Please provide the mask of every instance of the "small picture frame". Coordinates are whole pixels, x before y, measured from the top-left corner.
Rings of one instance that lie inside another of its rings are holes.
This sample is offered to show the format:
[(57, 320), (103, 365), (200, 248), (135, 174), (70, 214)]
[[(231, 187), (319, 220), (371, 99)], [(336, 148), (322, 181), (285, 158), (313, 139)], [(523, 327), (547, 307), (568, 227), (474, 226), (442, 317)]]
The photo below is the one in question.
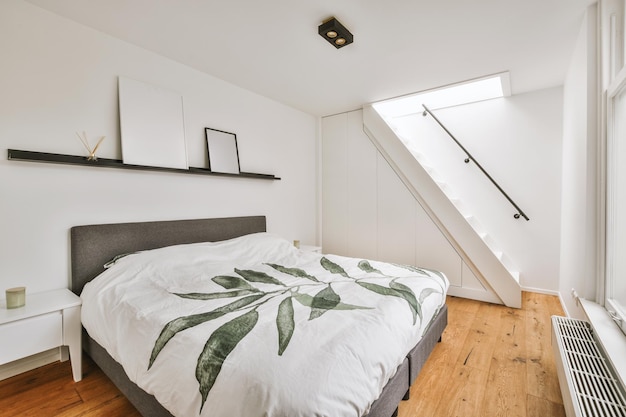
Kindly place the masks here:
[(240, 174), (240, 168), (237, 143), (236, 134), (215, 129), (209, 128), (205, 128), (205, 132), (209, 165), (209, 170), (213, 172), (236, 174)]

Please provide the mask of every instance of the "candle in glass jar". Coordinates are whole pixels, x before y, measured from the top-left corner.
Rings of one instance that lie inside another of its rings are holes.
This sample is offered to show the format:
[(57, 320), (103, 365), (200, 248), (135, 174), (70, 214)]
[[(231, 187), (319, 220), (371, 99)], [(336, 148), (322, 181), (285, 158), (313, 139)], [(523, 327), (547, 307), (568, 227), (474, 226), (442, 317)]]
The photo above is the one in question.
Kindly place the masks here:
[(17, 287), (13, 288), (5, 290), (6, 296), (6, 305), (8, 309), (16, 308), (21, 307), (25, 305), (25, 287)]

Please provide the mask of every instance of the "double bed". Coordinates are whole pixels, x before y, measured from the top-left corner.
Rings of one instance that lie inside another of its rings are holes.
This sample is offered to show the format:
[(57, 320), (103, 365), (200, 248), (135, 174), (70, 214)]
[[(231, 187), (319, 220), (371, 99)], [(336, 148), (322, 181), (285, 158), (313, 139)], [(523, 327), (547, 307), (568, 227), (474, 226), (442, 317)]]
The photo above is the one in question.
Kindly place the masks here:
[(409, 389), (447, 324), (446, 294), (448, 283), (443, 274), (414, 267), (298, 251), (288, 241), (267, 232), (265, 216), (77, 226), (71, 229), (72, 290), (83, 299), (84, 350), (144, 416), (241, 416), (245, 417), (312, 416), (390, 417), (396, 414), (399, 402), (408, 396)]

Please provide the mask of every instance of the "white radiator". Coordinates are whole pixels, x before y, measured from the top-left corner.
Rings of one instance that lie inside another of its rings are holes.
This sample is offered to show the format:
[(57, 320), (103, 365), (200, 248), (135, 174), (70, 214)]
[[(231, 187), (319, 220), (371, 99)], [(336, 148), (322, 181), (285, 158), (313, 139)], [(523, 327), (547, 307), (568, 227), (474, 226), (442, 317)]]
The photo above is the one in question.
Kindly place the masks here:
[(557, 371), (567, 417), (626, 417), (626, 394), (615, 374), (601, 347), (595, 338), (591, 324), (585, 321), (556, 316), (552, 316), (552, 343), (555, 355)]

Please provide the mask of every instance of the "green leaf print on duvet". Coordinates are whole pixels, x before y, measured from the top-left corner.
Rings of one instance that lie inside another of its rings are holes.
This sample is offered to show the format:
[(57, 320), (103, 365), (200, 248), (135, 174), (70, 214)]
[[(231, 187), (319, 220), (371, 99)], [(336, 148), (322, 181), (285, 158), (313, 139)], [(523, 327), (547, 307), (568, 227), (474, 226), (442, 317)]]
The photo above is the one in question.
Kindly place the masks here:
[(222, 325), (212, 333), (205, 345), (203, 350), (198, 359), (196, 370), (196, 378), (199, 383), (199, 388), (202, 398), (201, 412), (209, 392), (213, 386), (221, 370), (223, 364), (228, 355), (232, 352), (237, 345), (254, 327), (258, 320), (259, 313), (254, 309)]
[(256, 289), (245, 290), (241, 290), (219, 293), (173, 293), (181, 298), (185, 298), (199, 300), (208, 300), (226, 298), (232, 298), (260, 292)]
[(349, 278), (349, 276), (343, 268), (337, 264), (329, 260), (325, 257), (320, 258), (320, 263), (323, 268), (334, 274), (338, 274), (343, 276)]
[(372, 273), (377, 273), (381, 275), (384, 275), (381, 271), (375, 268), (373, 268), (369, 262), (365, 260), (361, 260), (358, 264), (358, 267), (365, 272)]
[(290, 341), (295, 329), (294, 312), (292, 297), (288, 297), (280, 303), (278, 310), (276, 321), (279, 339), (279, 346), (278, 355), (282, 356)]
[(226, 305), (209, 312), (180, 317), (170, 321), (165, 325), (156, 341), (151, 354), (148, 369), (150, 369), (161, 351), (169, 341), (179, 332), (206, 322), (212, 320), (219, 318), (228, 313), (236, 311), (262, 298), (265, 294), (258, 294), (242, 298)]
[(241, 278), (232, 276), (217, 276), (212, 278), (212, 281), (226, 289), (254, 289), (248, 282)]
[(308, 279), (315, 282), (320, 282), (315, 277), (307, 273), (303, 270), (298, 268), (288, 268), (277, 264), (267, 263), (266, 265), (270, 266), (278, 271), (295, 277), (304, 278)]
[(339, 304), (341, 300), (339, 295), (335, 293), (330, 284), (329, 284), (314, 296), (312, 300), (311, 307), (311, 312), (308, 320), (312, 320), (319, 317), (328, 311), (333, 309)]
[[(306, 282), (288, 286), (274, 277), (262, 271), (233, 269), (238, 276), (225, 275), (215, 276), (210, 280), (228, 291), (204, 293), (198, 292), (173, 294), (181, 298), (195, 302), (200, 302), (230, 298), (238, 298), (231, 302), (207, 312), (180, 317), (170, 321), (164, 326), (155, 343), (150, 357), (148, 371), (152, 367), (160, 353), (171, 339), (180, 332), (232, 313), (239, 313), (239, 315), (227, 321), (215, 330), (210, 335), (197, 361), (196, 375), (202, 400), (200, 409), (201, 413), (211, 389), (214, 385), (225, 361), (241, 340), (253, 330), (259, 319), (259, 307), (276, 298), (282, 299), (276, 308), (276, 326), (278, 337), (278, 355), (282, 356), (292, 339), (296, 329), (294, 299), (299, 305), (310, 309), (308, 320), (314, 320), (331, 311), (374, 309), (374, 307), (361, 306), (344, 303), (331, 284), (359, 286), (379, 295), (397, 297), (406, 301), (411, 310), (414, 325), (418, 315), (421, 319), (421, 302), (433, 292), (440, 292), (431, 288), (423, 289), (418, 299), (410, 287), (372, 267), (368, 261), (363, 260), (358, 263), (358, 268), (367, 273), (380, 274), (382, 277), (370, 277), (357, 279), (350, 277), (343, 267), (323, 256), (320, 260), (320, 265), (329, 272), (349, 279), (326, 283), (311, 275), (304, 270), (270, 263), (266, 265), (281, 273), (308, 280)], [(274, 285), (267, 291), (257, 288), (254, 283)], [(389, 287), (362, 280), (371, 279), (383, 280)]]
[(254, 282), (284, 286), (284, 284), (275, 278), (263, 272), (256, 271), (252, 270), (245, 270), (235, 269), (235, 272), (240, 275), (246, 280), (250, 282)]
[[(411, 310), (413, 318), (413, 324), (416, 324), (417, 309), (416, 305), (412, 301), (415, 300), (415, 296), (411, 290), (409, 289), (410, 292), (404, 290), (400, 290), (395, 288), (391, 288), (368, 282), (358, 281), (357, 284), (371, 291), (382, 295), (398, 297), (406, 300)], [(396, 286), (400, 286), (408, 288), (402, 284), (396, 284)]]

